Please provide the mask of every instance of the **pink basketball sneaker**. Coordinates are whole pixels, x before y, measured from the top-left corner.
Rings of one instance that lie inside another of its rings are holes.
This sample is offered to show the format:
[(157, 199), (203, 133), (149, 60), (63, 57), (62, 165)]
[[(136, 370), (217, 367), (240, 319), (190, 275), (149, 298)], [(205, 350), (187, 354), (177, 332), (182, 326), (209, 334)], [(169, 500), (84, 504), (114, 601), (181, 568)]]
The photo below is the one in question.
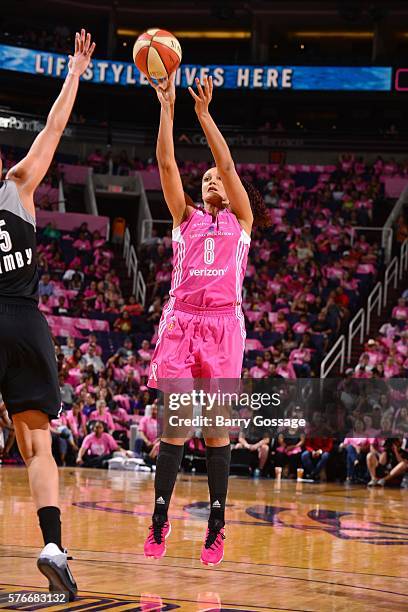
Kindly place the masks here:
[(200, 559), (203, 564), (211, 566), (218, 565), (223, 559), (224, 553), (225, 527), (218, 528), (215, 524), (215, 528), (207, 528), (205, 540), (201, 553), (201, 557)]
[(169, 521), (164, 522), (157, 521), (153, 519), (152, 524), (149, 528), (149, 534), (144, 544), (144, 551), (145, 557), (158, 559), (163, 557), (166, 552), (166, 540), (171, 532), (171, 525)]

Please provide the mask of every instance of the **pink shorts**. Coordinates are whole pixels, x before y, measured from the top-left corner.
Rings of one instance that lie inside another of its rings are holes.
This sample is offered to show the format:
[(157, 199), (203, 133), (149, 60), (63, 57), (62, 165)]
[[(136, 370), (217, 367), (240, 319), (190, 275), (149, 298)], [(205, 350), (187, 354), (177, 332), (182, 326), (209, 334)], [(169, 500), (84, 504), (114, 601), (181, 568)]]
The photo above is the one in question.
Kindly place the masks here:
[(160, 379), (240, 379), (241, 375), (246, 333), (243, 315), (240, 307), (217, 308), (213, 309), (192, 306), (172, 298), (164, 309), (159, 326), (158, 339), (149, 370), (148, 387), (160, 388)]

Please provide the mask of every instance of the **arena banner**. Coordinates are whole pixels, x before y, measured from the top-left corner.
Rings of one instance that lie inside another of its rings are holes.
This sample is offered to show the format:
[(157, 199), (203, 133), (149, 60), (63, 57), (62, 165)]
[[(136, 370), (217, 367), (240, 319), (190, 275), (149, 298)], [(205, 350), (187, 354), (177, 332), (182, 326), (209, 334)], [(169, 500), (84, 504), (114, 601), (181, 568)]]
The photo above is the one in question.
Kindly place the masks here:
[[(213, 75), (214, 87), (226, 89), (279, 90), (304, 90), (317, 91), (321, 90), (344, 91), (390, 91), (392, 83), (392, 67), (365, 67), (293, 66), (209, 65), (205, 66), (184, 64), (178, 69), (176, 85), (183, 88), (193, 85), (196, 77), (202, 78), (206, 75)], [(0, 45), (0, 69), (58, 78), (66, 77), (68, 57), (64, 55), (5, 45)], [(85, 81), (98, 84), (129, 86), (148, 86), (147, 78), (130, 62), (112, 61), (93, 58), (88, 69), (81, 78)]]

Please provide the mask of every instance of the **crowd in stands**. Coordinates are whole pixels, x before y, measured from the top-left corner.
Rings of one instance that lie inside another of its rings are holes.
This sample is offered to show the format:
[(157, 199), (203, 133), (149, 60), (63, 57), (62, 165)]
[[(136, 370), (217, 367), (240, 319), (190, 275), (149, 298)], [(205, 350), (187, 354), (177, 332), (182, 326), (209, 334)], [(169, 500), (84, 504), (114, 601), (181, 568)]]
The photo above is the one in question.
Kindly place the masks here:
[(370, 486), (383, 486), (389, 483), (400, 487), (404, 476), (408, 471), (408, 436), (390, 436), (390, 432), (382, 432), (381, 428), (369, 436), (366, 432), (368, 419), (355, 416), (352, 432), (341, 441), (328, 432), (324, 435), (304, 434), (287, 431), (274, 437), (265, 432), (248, 441), (242, 436), (233, 451), (232, 462), (237, 461), (233, 454), (242, 447), (246, 452), (255, 456), (255, 461), (248, 463), (253, 466), (253, 472), (265, 476), (275, 473), (275, 477), (280, 477), (310, 482), (319, 482), (323, 479), (338, 480), (352, 484), (366, 484)]
[(2, 26), (2, 31), (0, 39), (4, 44), (7, 44), (43, 50), (50, 52), (61, 53), (66, 54), (71, 53), (74, 45), (74, 37), (72, 32), (66, 25), (46, 26), (44, 25), (36, 27), (31, 24), (23, 30), (20, 24), (10, 24)]
[[(271, 227), (263, 230), (254, 229), (244, 288), (244, 307), (247, 329), (247, 344), (242, 374), (244, 378), (296, 379), (318, 376), (321, 359), (360, 304), (361, 300), (376, 280), (382, 264), (382, 248), (361, 234), (353, 235), (353, 226), (370, 224), (374, 208), (381, 201), (382, 189), (379, 177), (384, 171), (384, 161), (368, 166), (360, 159), (344, 156), (330, 172), (295, 172), (283, 167), (271, 174), (265, 165), (239, 165), (241, 175), (260, 189), (270, 210)], [(157, 423), (154, 415), (145, 414), (146, 407), (154, 404), (154, 394), (146, 387), (148, 370), (162, 309), (168, 295), (171, 277), (171, 232), (159, 237), (155, 232), (140, 250), (141, 267), (148, 286), (148, 301), (144, 306), (123, 291), (114, 249), (96, 232), (91, 233), (85, 223), (73, 233), (65, 232), (50, 224), (37, 235), (40, 272), (40, 310), (52, 319), (64, 411), (60, 418), (52, 424), (55, 452), (61, 465), (73, 459), (83, 465), (104, 466), (114, 452), (125, 453), (128, 447), (130, 424), (138, 422), (142, 443), (136, 451), (153, 461), (157, 450)], [(257, 441), (242, 430), (235, 440), (236, 452), (252, 453), (264, 473), (270, 473), (273, 467), (282, 467), (289, 477), (300, 465), (313, 480), (330, 465), (331, 456), (354, 457), (351, 449), (338, 453), (342, 440), (336, 440), (333, 430), (324, 436), (297, 436), (296, 432), (284, 431), (277, 437), (264, 432)], [(362, 361), (378, 379), (397, 375), (395, 364), (401, 365), (397, 373), (404, 374), (407, 308), (402, 300), (394, 310), (391, 324), (398, 334), (381, 333), (387, 342), (381, 342), (383, 370), (378, 356), (380, 341), (370, 342)], [(185, 189), (197, 202), (206, 164), (186, 162), (180, 166)], [(383, 443), (371, 441), (365, 445), (371, 477), (375, 461), (381, 466), (387, 449)], [(376, 409), (373, 405), (370, 440), (381, 440), (387, 425), (386, 419), (374, 424)], [(70, 337), (66, 334), (65, 317), (76, 320)], [(107, 326), (88, 335), (92, 321), (102, 322)], [(407, 419), (404, 411), (399, 409), (398, 420)], [(348, 372), (344, 385), (355, 378)], [(368, 413), (364, 415), (365, 430), (370, 417)]]
[(151, 160), (145, 162), (136, 157), (132, 159), (126, 150), (124, 149), (114, 155), (110, 147), (104, 153), (101, 148), (96, 148), (93, 152), (89, 154), (86, 160), (86, 164), (94, 169), (94, 172), (104, 174), (108, 173), (118, 175), (128, 175), (133, 171), (155, 168), (157, 168), (156, 164)]
[[(145, 170), (157, 170), (156, 160), (152, 157), (144, 160), (137, 157), (132, 158), (125, 149), (114, 153), (109, 145), (104, 151), (101, 147), (95, 149), (83, 160), (78, 159), (78, 163), (92, 166), (97, 173), (128, 174), (132, 171)], [(371, 182), (373, 177), (389, 176), (408, 176), (408, 159), (398, 160), (392, 157), (386, 160), (380, 155), (371, 163), (366, 163), (361, 155), (357, 157), (352, 154), (340, 154), (337, 165), (337, 170), (355, 178), (359, 177), (363, 179), (369, 177)], [(203, 173), (208, 168), (208, 164), (195, 161), (178, 160), (178, 165), (184, 177), (184, 186), (191, 196), (191, 186), (200, 192), (201, 186), (200, 180)], [(268, 184), (270, 176), (269, 164), (237, 164), (246, 169), (256, 181), (265, 179)], [(356, 185), (350, 185), (350, 189), (354, 188), (357, 192), (363, 191), (363, 184), (360, 180)], [(277, 132), (281, 125), (278, 121)]]
[[(38, 260), (41, 276), (39, 287), (40, 300), (39, 309), (46, 315), (78, 317), (89, 317), (97, 320), (108, 321), (113, 331), (118, 330), (119, 335), (123, 337), (133, 331), (133, 324), (137, 315), (141, 315), (143, 308), (133, 296), (123, 297), (119, 276), (114, 267), (115, 253), (98, 231), (90, 232), (85, 222), (76, 232), (62, 232), (50, 223), (38, 234)], [(67, 338), (69, 357), (73, 352), (72, 338)], [(90, 335), (91, 348), (97, 337)], [(149, 327), (152, 334), (154, 327)]]
[[(282, 209), (274, 212), (275, 216), (282, 215), (283, 210), (296, 209), (296, 200), (302, 204), (307, 193), (311, 192), (309, 199), (311, 205), (313, 198), (320, 197), (322, 191), (327, 199), (329, 189), (334, 199), (341, 200), (341, 211), (350, 213), (351, 224), (363, 218), (371, 219), (373, 202), (382, 190), (381, 177), (406, 177), (408, 173), (408, 160), (383, 159), (380, 155), (370, 166), (360, 157), (356, 158), (348, 153), (340, 156), (339, 162), (332, 173), (320, 172), (318, 177), (312, 171), (307, 178), (291, 166), (281, 166), (278, 173), (267, 164), (238, 164), (242, 169), (242, 175), (264, 191), (265, 202), (275, 209)], [(153, 157), (146, 159), (132, 158), (126, 149), (114, 152), (109, 145), (105, 150), (96, 147), (85, 159), (68, 155), (70, 164), (92, 167), (95, 173), (110, 174), (124, 176), (143, 170), (148, 172), (157, 171), (157, 164)], [(44, 210), (58, 210), (58, 183), (61, 176), (57, 161), (58, 155), (53, 161), (42, 184), (37, 190), (35, 197), (35, 203), (38, 208)], [(200, 200), (201, 176), (208, 167), (207, 163), (178, 160), (186, 192), (196, 200)], [(4, 173), (25, 155), (25, 150), (7, 145), (1, 146), (0, 153), (2, 157)], [(408, 235), (407, 226), (402, 224), (399, 232)], [(291, 216), (289, 211), (286, 218), (291, 222)], [(270, 180), (271, 174), (275, 175), (274, 180)], [(76, 117), (80, 123), (82, 117)]]
[(406, 301), (408, 297), (408, 290), (406, 290), (398, 301), (397, 305), (393, 308), (390, 321), (382, 325), (376, 338), (372, 338), (367, 342), (355, 368), (354, 377), (357, 378), (369, 379), (375, 377), (380, 377), (386, 379), (398, 377), (404, 378), (408, 376), (408, 307)]

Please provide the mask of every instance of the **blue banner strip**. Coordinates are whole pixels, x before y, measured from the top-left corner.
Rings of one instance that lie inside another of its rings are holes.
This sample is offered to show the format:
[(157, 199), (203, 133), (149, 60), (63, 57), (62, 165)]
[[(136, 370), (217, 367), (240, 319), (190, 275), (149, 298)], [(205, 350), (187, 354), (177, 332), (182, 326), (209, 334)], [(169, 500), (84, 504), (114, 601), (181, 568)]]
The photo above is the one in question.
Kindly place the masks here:
[[(392, 67), (384, 67), (272, 66), (226, 65), (213, 65), (203, 66), (183, 64), (177, 71), (176, 85), (184, 88), (194, 84), (195, 77), (202, 79), (205, 75), (212, 74), (215, 87), (226, 89), (293, 90), (326, 91), (390, 91), (392, 84)], [(64, 79), (67, 72), (68, 57), (64, 55), (5, 45), (0, 45), (0, 69)], [(93, 59), (88, 69), (81, 78), (83, 81), (98, 84), (102, 84), (140, 87), (148, 84), (146, 77), (140, 73), (133, 63), (98, 59)]]

